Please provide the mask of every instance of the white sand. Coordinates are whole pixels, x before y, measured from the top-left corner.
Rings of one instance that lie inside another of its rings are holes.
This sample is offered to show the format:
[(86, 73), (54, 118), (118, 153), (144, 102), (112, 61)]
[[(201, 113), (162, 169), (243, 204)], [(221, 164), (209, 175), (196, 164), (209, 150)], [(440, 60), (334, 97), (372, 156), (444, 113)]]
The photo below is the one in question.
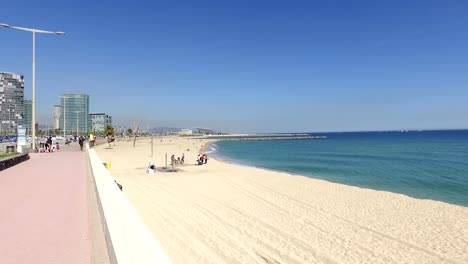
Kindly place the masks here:
[[(137, 141), (136, 147), (132, 147), (133, 142), (118, 142), (114, 149), (97, 148), (97, 152), (103, 161), (112, 162), (111, 174), (124, 186), (124, 192), (137, 209), (145, 222), (160, 242), (174, 263), (468, 263), (468, 208), (435, 201), (414, 199), (403, 195), (348, 186), (305, 177), (234, 165), (211, 159), (204, 166), (195, 166), (195, 158), (200, 148), (206, 141), (183, 138), (155, 139), (154, 151), (155, 158), (150, 158), (151, 148), (148, 140)], [(148, 175), (145, 171), (149, 161), (155, 161), (156, 166), (163, 166), (166, 151), (170, 160), (171, 153), (180, 156), (184, 151), (186, 164), (178, 173), (159, 173)]]

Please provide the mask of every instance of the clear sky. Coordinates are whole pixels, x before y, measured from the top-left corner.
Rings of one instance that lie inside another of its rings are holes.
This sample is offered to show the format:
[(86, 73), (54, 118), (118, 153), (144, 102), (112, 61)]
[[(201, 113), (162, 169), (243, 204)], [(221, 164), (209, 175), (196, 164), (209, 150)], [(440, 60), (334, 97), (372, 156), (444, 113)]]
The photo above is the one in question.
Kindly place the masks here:
[[(67, 32), (65, 36), (41, 35), (37, 37), (37, 109), (39, 122), (52, 122), (52, 106), (59, 103), (58, 96), (63, 93), (82, 92), (90, 94), (91, 112), (105, 112), (113, 116), (115, 125), (127, 125), (138, 119), (142, 126), (207, 127), (228, 132), (295, 132), (406, 129), (468, 128), (468, 1), (239, 1), (62, 1), (20, 1), (0, 0), (0, 23)], [(31, 34), (0, 28), (0, 70), (25, 74), (27, 98), (31, 96)]]

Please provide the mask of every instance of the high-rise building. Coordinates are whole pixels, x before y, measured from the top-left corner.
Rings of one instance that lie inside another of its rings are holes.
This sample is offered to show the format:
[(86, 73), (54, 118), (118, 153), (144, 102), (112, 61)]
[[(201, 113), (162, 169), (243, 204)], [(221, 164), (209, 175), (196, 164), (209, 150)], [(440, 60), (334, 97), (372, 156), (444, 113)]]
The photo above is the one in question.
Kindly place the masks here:
[(93, 113), (89, 115), (90, 117), (92, 129), (91, 131), (96, 132), (105, 132), (105, 130), (108, 125), (112, 126), (112, 117), (104, 113)]
[(60, 119), (61, 115), (62, 107), (61, 105), (54, 105), (53, 114), (53, 128), (56, 129), (60, 129)]
[(24, 108), (23, 104), (24, 96), (24, 76), (14, 73), (0, 72), (0, 133), (5, 134), (9, 134), (16, 133), (18, 123), (23, 124), (23, 114)]
[(78, 132), (83, 134), (90, 130), (91, 126), (89, 120), (89, 95), (85, 94), (65, 94), (61, 96), (61, 109), (59, 121), (60, 125), (60, 129), (69, 135), (74, 135)]
[(32, 100), (24, 100), (24, 116), (22, 126), (23, 124), (26, 128), (26, 132), (29, 136), (31, 134), (32, 120)]

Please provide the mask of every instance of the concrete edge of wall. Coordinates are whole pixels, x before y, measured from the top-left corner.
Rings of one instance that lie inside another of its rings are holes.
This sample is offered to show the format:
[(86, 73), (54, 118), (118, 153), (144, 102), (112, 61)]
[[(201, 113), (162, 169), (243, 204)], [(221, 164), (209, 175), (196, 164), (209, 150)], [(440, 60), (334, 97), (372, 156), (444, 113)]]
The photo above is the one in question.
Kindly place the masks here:
[(137, 211), (118, 187), (109, 171), (105, 168), (101, 160), (94, 149), (88, 149), (89, 159), (95, 181), (98, 196), (104, 217), (103, 221), (106, 223), (108, 233), (109, 245), (113, 247), (116, 263), (170, 263), (170, 259), (161, 248), (160, 244), (152, 234), (151, 232), (143, 222)]
[(17, 155), (1, 159), (0, 162), (0, 171), (7, 169), (16, 165), (27, 160), (29, 160), (30, 156), (26, 153), (27, 154), (17, 154)]
[[(88, 188), (91, 188), (88, 191), (88, 196), (89, 216), (88, 220), (90, 225), (98, 224), (96, 222), (101, 224), (98, 226), (90, 226), (92, 249), (91, 263), (103, 263), (116, 264), (117, 262), (115, 254), (107, 225), (104, 214), (102, 206), (98, 192), (93, 171), (91, 165), (91, 160), (88, 154), (88, 170), (90, 171), (89, 178), (89, 183)], [(101, 244), (103, 242), (96, 233), (100, 233), (99, 230), (102, 231), (105, 246)], [(103, 249), (100, 247), (104, 247), (106, 251), (104, 254), (98, 250)], [(89, 151), (89, 145), (86, 144), (87, 151)], [(96, 211), (92, 211), (94, 206), (97, 211), (97, 216)], [(107, 255), (107, 260), (105, 255)], [(93, 218), (95, 217), (99, 219)]]

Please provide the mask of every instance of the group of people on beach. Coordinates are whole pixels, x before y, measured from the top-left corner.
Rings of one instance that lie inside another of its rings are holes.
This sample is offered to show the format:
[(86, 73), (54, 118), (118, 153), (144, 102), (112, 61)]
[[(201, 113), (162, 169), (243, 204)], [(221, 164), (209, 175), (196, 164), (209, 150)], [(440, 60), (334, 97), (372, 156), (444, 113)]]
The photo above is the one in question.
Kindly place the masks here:
[(201, 156), (200, 153), (197, 157), (197, 165), (200, 165), (207, 164), (207, 161), (208, 159), (206, 154), (202, 154)]
[(183, 165), (184, 163), (185, 157), (184, 153), (182, 153), (182, 157), (177, 157), (177, 158), (176, 160), (174, 153), (171, 157), (171, 165)]

